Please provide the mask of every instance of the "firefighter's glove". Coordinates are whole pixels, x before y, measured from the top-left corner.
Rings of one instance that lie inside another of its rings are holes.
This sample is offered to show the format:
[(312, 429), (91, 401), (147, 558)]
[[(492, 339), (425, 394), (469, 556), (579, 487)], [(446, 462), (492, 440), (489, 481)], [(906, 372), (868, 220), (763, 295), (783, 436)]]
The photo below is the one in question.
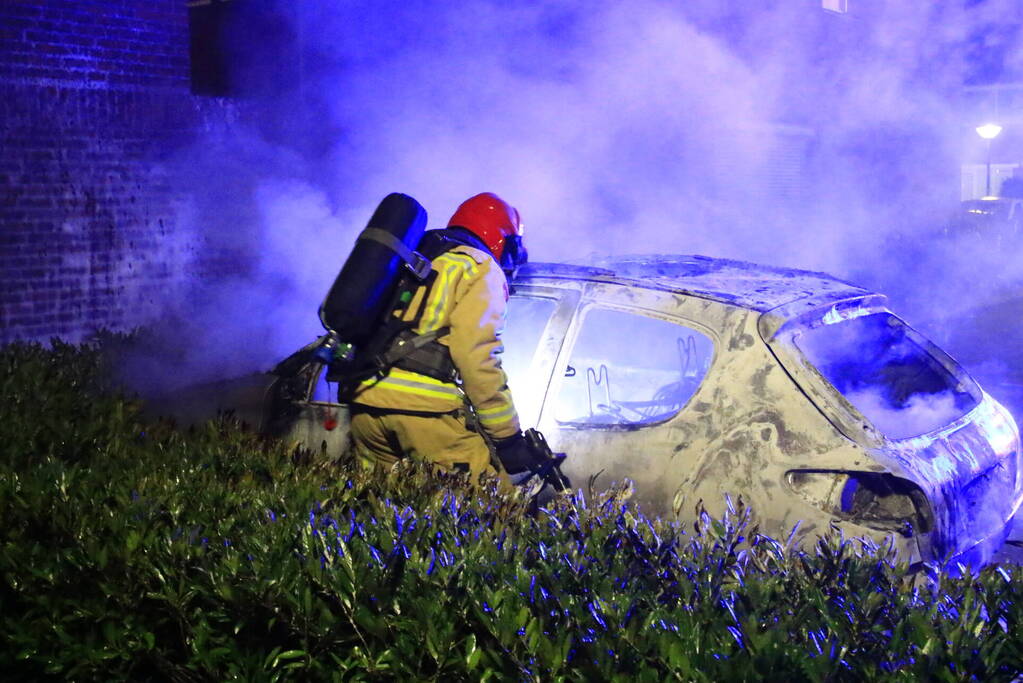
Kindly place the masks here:
[(494, 444), (498, 459), (509, 474), (517, 474), (534, 470), (544, 462), (543, 458), (531, 449), (523, 434), (520, 432), (514, 436), (494, 441)]

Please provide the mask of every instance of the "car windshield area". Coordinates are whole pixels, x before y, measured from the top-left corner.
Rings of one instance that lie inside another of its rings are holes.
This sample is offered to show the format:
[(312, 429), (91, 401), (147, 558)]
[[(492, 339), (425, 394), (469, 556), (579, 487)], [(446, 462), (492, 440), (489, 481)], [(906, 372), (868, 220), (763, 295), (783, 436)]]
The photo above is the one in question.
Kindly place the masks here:
[(946, 357), (944, 363), (928, 350), (929, 343), (895, 316), (886, 312), (878, 312), (822, 325), (798, 332), (793, 337), (796, 346), (827, 380), (881, 432), (890, 439), (910, 438), (937, 430), (963, 416), (979, 403), (979, 390), (967, 374)]
[(554, 418), (563, 425), (608, 427), (653, 424), (666, 420), (681, 411), (703, 381), (713, 359), (714, 347), (712, 340), (704, 333), (684, 325), (630, 312), (593, 307), (587, 310), (574, 345), (554, 403)]

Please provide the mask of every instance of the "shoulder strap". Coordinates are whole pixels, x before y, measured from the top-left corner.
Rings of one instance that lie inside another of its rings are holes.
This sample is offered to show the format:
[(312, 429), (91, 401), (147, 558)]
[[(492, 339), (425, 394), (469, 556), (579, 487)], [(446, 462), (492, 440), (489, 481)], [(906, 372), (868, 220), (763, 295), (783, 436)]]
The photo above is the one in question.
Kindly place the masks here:
[(464, 228), (453, 227), (451, 228), (437, 229), (426, 231), (421, 239), (417, 249), (429, 259), (433, 259), (459, 246), (469, 246), (480, 250), (489, 255), (489, 250), (479, 238)]
[[(402, 321), (408, 314), (418, 288), (423, 287), (425, 291), (411, 319), (402, 324), (411, 330), (418, 327), (425, 309), (429, 293), (437, 277), (437, 272), (432, 269), (425, 279), (413, 282), (411, 276), (405, 275), (399, 283), (398, 290), (398, 297), (390, 308), (391, 316)], [(407, 293), (408, 298), (400, 298), (403, 293)]]
[(431, 262), (421, 254), (408, 248), (405, 244), (389, 232), (378, 228), (368, 227), (360, 233), (358, 238), (377, 242), (397, 253), (405, 262), (410, 271), (420, 280), (425, 280), (431, 269)]

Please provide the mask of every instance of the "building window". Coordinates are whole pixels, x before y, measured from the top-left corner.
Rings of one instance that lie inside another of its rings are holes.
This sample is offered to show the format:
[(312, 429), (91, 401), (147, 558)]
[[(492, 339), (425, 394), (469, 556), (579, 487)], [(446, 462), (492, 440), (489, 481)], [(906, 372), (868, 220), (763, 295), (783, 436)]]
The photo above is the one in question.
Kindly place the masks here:
[(233, 7), (222, 2), (210, 0), (189, 0), (188, 4), (192, 93), (198, 95), (223, 96), (230, 93), (227, 62), (223, 40), (224, 26)]
[(848, 9), (848, 0), (822, 0), (822, 6), (825, 10), (837, 13), (847, 13)]
[(275, 94), (297, 86), (301, 79), (301, 62), (297, 32), (301, 3), (279, 3), (260, 0), (188, 0), (192, 92), (197, 95), (230, 96)]

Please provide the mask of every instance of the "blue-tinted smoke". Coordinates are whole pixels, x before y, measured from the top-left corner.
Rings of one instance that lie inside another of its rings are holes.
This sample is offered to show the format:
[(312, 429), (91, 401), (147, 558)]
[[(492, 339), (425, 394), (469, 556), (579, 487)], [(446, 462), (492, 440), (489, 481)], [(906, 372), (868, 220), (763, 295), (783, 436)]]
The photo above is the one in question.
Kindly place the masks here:
[[(170, 381), (223, 376), (245, 369), (263, 369), (316, 334), (316, 308), (377, 201), (393, 190), (415, 195), (431, 214), (431, 227), (441, 226), (460, 201), (480, 191), (495, 191), (521, 210), (533, 260), (577, 260), (593, 254), (649, 252), (696, 253), (829, 271), (892, 294), (897, 307), (939, 339), (957, 316), (1016, 279), (1018, 266), (984, 243), (963, 250), (936, 239), (958, 201), (964, 123), (956, 103), (965, 68), (962, 56), (976, 20), (960, 3), (851, 2), (848, 16), (827, 15), (815, 2), (666, 1), (501, 3), (494, 0), (334, 2), (311, 0), (277, 5), (275, 19), (294, 46), (295, 79), (263, 87), (257, 96), (236, 102), (236, 121), (215, 137), (183, 152), (177, 165), (184, 186), (204, 188), (191, 198), (192, 239), (237, 253), (231, 277), (199, 283), (199, 295), (182, 316), (193, 349)], [(243, 82), (257, 82), (267, 71), (265, 58), (239, 62)], [(978, 263), (989, 276), (982, 287), (965, 288)], [(233, 53), (258, 56), (260, 47), (241, 40)]]

